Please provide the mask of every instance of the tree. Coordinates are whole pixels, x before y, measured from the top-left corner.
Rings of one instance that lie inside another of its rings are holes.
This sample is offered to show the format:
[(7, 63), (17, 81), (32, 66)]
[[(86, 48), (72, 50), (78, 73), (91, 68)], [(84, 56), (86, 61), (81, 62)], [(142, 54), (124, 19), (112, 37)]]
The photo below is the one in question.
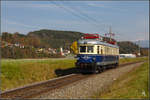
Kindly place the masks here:
[(76, 41), (72, 43), (71, 48), (73, 50), (74, 54), (77, 54), (78, 53), (77, 42), (78, 41)]

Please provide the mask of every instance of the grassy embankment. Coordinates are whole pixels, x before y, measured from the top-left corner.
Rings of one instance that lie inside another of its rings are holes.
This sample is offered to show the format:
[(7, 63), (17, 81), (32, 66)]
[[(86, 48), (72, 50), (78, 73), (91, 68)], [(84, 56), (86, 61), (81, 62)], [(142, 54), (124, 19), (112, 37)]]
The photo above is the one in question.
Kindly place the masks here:
[(124, 58), (120, 59), (119, 63), (121, 64), (126, 63), (139, 61), (148, 61), (148, 57), (139, 57), (137, 58)]
[[(55, 70), (60, 68), (61, 69), (65, 69), (74, 67), (74, 64), (75, 60), (71, 59), (58, 59), (60, 60), (52, 59), (46, 59), (38, 60), (40, 59), (35, 60), (29, 59), (31, 60), (24, 60), (20, 59), (22, 60), (1, 60), (1, 87), (0, 87), (3, 91), (5, 90), (14, 88), (28, 84), (40, 81), (47, 80), (58, 76), (55, 74)], [(145, 60), (145, 58), (133, 58), (135, 59), (129, 58), (131, 59), (122, 59), (121, 58), (120, 63), (132, 62), (133, 61)]]
[(93, 98), (103, 98), (108, 99), (113, 98), (111, 99), (121, 98), (119, 99), (124, 98), (146, 98), (150, 97), (147, 95), (149, 94), (148, 90), (149, 76), (148, 78), (149, 74), (149, 68), (148, 61), (146, 62), (136, 69), (132, 71), (127, 74), (123, 75), (113, 83), (113, 85), (108, 89), (110, 90), (105, 91), (102, 93), (98, 93), (94, 95), (93, 94)]
[(68, 59), (62, 60), (55, 60), (47, 59), (45, 60), (2, 60), (1, 63), (1, 73), (2, 71), (1, 78), (1, 86), (0, 88), (3, 90), (14, 88), (20, 86), (21, 86), (32, 83), (40, 81), (47, 80), (58, 76), (55, 74), (55, 70), (60, 68), (62, 69), (66, 69), (72, 67), (74, 67), (74, 60), (66, 60)]

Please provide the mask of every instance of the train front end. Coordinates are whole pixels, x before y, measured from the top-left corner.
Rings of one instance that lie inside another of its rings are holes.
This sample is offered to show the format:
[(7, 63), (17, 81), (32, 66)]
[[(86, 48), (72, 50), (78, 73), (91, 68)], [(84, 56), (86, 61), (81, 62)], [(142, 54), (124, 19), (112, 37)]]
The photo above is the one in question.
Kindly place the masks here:
[(83, 46), (79, 46), (79, 53), (78, 53), (76, 58), (77, 58), (76, 66), (79, 67), (84, 67), (82, 68), (93, 65), (95, 62), (95, 58), (93, 54), (92, 55), (94, 46), (82, 45)]
[(79, 48), (79, 53), (77, 55), (76, 59), (77, 59), (76, 63), (76, 67), (84, 70), (84, 71), (88, 70), (86, 71), (91, 71), (94, 67), (92, 66), (95, 66), (96, 58), (96, 56), (94, 54), (94, 46), (90, 45), (86, 44), (88, 45), (80, 45)]
[(77, 58), (75, 65), (76, 63), (76, 67), (82, 70), (87, 71), (91, 71), (95, 70), (95, 66), (98, 59), (100, 61), (101, 60), (100, 57), (97, 56), (96, 51), (96, 47), (95, 43), (96, 45), (96, 41), (95, 39), (100, 37), (96, 37), (99, 35), (95, 35), (94, 37), (88, 36), (90, 37), (84, 37), (84, 39), (78, 41), (78, 53), (76, 57), (76, 60)]

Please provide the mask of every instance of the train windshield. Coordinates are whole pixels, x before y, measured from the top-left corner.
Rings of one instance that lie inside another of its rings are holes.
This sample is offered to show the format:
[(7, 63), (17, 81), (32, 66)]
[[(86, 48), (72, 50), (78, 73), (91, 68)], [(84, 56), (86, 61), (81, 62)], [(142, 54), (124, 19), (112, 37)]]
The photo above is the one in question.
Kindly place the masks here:
[(93, 46), (87, 46), (87, 52), (89, 53), (93, 53)]
[(89, 53), (93, 53), (93, 46), (80, 46), (80, 52), (83, 53), (87, 53), (85, 52)]
[(86, 46), (80, 46), (80, 52), (86, 52)]

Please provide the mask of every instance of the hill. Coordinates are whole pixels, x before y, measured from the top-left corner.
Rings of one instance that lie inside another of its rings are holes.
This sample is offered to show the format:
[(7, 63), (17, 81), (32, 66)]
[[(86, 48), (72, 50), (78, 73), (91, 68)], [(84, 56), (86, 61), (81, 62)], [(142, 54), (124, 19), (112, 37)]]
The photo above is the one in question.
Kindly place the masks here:
[(80, 37), (84, 34), (80, 32), (66, 31), (49, 30), (43, 29), (43, 30), (36, 31), (30, 32), (26, 35), (29, 37), (35, 37), (39, 39), (41, 43), (41, 45), (39, 46), (44, 47), (59, 48), (61, 47), (59, 46), (61, 46), (66, 49), (69, 49), (72, 43), (80, 38), (82, 38)]
[(120, 51), (121, 54), (132, 53), (137, 53), (138, 51), (138, 45), (135, 44), (135, 43), (128, 41), (122, 41), (117, 43), (119, 47)]
[(61, 57), (60, 52), (60, 47), (63, 47), (65, 50), (66, 53), (68, 49), (69, 50), (72, 43), (80, 38), (80, 37), (84, 34), (80, 32), (66, 31), (48, 30), (44, 29), (42, 30), (41, 30), (30, 32), (26, 35), (21, 34), (17, 32), (12, 34), (13, 33), (3, 32), (1, 37), (0, 35), (2, 41), (1, 42), (2, 58), (31, 58), (56, 57)]
[(140, 49), (140, 52), (142, 56), (148, 56), (149, 48), (145, 48), (141, 47), (140, 48), (139, 47), (136, 43), (128, 41), (120, 41), (122, 42), (118, 42), (119, 50), (120, 54), (132, 53), (137, 54), (139, 52), (139, 48)]

